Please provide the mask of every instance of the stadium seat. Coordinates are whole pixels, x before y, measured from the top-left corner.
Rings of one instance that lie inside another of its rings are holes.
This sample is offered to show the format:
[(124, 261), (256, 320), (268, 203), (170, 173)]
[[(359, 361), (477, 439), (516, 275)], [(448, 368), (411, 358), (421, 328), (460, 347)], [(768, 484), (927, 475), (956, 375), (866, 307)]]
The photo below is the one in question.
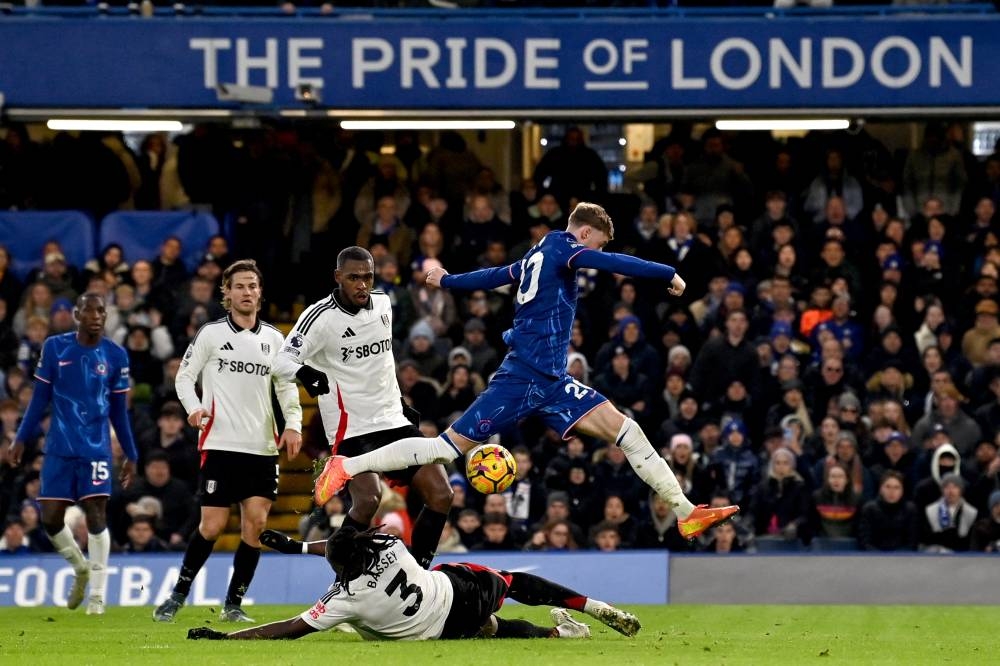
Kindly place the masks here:
[(756, 548), (758, 553), (786, 553), (801, 552), (803, 549), (802, 543), (797, 540), (790, 541), (780, 538), (758, 537), (755, 541)]
[(42, 249), (46, 242), (54, 239), (59, 241), (69, 264), (80, 268), (96, 254), (94, 224), (88, 216), (78, 211), (25, 212), (21, 211), (0, 211), (0, 238), (11, 254), (13, 272), (20, 279), (25, 279), (32, 269), (39, 268), (43, 262)]
[(182, 259), (189, 270), (193, 272), (203, 257), (208, 240), (219, 233), (219, 222), (209, 213), (189, 212), (124, 211), (109, 214), (101, 221), (98, 246), (102, 247), (114, 241), (123, 247), (126, 260), (131, 263), (138, 259), (153, 259), (158, 255), (160, 246), (165, 239), (171, 236), (177, 236), (182, 242)]
[(848, 538), (816, 537), (811, 541), (811, 548), (813, 551), (824, 552), (854, 552), (858, 551), (857, 539)]

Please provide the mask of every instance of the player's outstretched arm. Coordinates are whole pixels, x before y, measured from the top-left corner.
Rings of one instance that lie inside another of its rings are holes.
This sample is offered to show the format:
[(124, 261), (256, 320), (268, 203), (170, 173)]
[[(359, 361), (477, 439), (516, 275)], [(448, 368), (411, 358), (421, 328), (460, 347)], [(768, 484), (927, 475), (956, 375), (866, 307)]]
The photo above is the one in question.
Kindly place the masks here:
[(325, 556), (325, 541), (315, 541), (311, 542), (295, 540), (278, 531), (271, 529), (267, 529), (262, 532), (259, 539), (262, 544), (272, 549), (285, 554), (309, 554), (321, 556)]
[(257, 640), (296, 639), (317, 631), (298, 617), (290, 619), (250, 628), (230, 633), (221, 632), (205, 627), (194, 628), (189, 630), (187, 638), (191, 640)]
[(672, 283), (671, 289), (675, 289), (679, 286), (673, 283), (677, 270), (671, 266), (641, 259), (630, 255), (590, 250), (582, 250), (571, 258), (570, 263), (571, 268), (590, 268), (617, 273), (633, 277), (661, 279)]
[(452, 289), (471, 291), (480, 289), (491, 290), (515, 282), (520, 275), (520, 262), (507, 266), (490, 268), (473, 271), (468, 273), (452, 275), (442, 268), (435, 268), (428, 272), (427, 281), (429, 285)]

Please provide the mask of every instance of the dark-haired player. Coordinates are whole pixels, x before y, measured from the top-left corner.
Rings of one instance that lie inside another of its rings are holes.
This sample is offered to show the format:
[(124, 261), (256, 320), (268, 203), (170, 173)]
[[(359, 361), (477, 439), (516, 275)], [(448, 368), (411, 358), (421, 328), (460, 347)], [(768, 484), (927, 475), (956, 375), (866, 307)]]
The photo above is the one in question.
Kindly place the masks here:
[[(373, 289), (374, 261), (368, 250), (354, 245), (341, 251), (337, 258), (335, 276), (337, 287), (330, 296), (306, 308), (285, 340), (275, 364), (275, 374), (289, 380), (296, 376), (310, 395), (316, 396), (325, 432), (335, 454), (353, 456), (362, 454), (404, 438), (420, 436), (420, 432), (405, 411), (397, 381), (392, 346), (392, 305), (388, 294)], [(412, 486), (426, 503), (413, 526), (411, 552), (424, 568), (430, 567), (452, 500), (452, 490), (442, 464), (407, 467), (385, 475), (389, 480)], [(343, 524), (361, 530), (368, 529), (377, 511), (381, 495), (381, 483), (376, 473), (358, 474), (350, 483), (352, 506)]]
[[(73, 313), (78, 330), (45, 339), (35, 373), (36, 383), (30, 404), (11, 445), (11, 464), (20, 465), (26, 441), (32, 438), (47, 406), (52, 405), (51, 426), (47, 434), (39, 497), (44, 527), (56, 550), (73, 566), (76, 576), (67, 599), (67, 608), (74, 609), (82, 603), (89, 578), (90, 592), (86, 611), (88, 615), (104, 613), (108, 560), (111, 542), (106, 515), (107, 500), (111, 493), (112, 451), (109, 418), (126, 457), (120, 472), (122, 486), (128, 488), (133, 476), (137, 453), (128, 417), (125, 395), (129, 389), (129, 365), (126, 351), (103, 335), (107, 314), (103, 297), (95, 293), (85, 293), (77, 299)], [(67, 506), (79, 502), (85, 515), (88, 529), (88, 562), (64, 522)]]
[(397, 538), (371, 530), (360, 532), (350, 527), (338, 530), (326, 541), (326, 558), (339, 578), (309, 610), (294, 618), (227, 634), (204, 627), (189, 630), (188, 639), (293, 639), (345, 623), (351, 625), (364, 639), (452, 639), (482, 636), (521, 638), (584, 638), (590, 635), (588, 626), (573, 620), (564, 608), (553, 608), (552, 614), (556, 627), (541, 627), (522, 620), (509, 620), (495, 616), (506, 596), (528, 605), (570, 606), (599, 619), (618, 631), (630, 636), (640, 631), (640, 623), (635, 616), (528, 573), (497, 570), (471, 563), (445, 564), (428, 571), (422, 568)]
[[(194, 579), (210, 555), (229, 518), (231, 505), (239, 502), (241, 517), (241, 541), (234, 555), (233, 568), (221, 620), (252, 622), (242, 609), (241, 602), (253, 578), (260, 555), (259, 537), (278, 491), (278, 448), (286, 447), (288, 458), (295, 458), (301, 446), (301, 409), (296, 385), (272, 374), (272, 366), (283, 340), (280, 331), (259, 319), (262, 274), (253, 260), (239, 260), (227, 267), (223, 274), (222, 289), (227, 316), (202, 326), (188, 347), (175, 381), (178, 395), (187, 412), (189, 425), (200, 429), (199, 448), (202, 454), (199, 495), (201, 506), (200, 524), (189, 542), (173, 593), (154, 610), (154, 621), (171, 621), (184, 604)], [(285, 420), (285, 429), (279, 436), (272, 401), (272, 385)], [(200, 374), (201, 397), (194, 391)]]
[(566, 230), (547, 233), (518, 263), (451, 276), (442, 268), (432, 269), (426, 278), (429, 285), (466, 290), (491, 289), (517, 282), (513, 327), (502, 336), (511, 349), (488, 386), (458, 420), (437, 438), (408, 438), (357, 457), (332, 456), (316, 483), (316, 501), (322, 504), (356, 474), (368, 471), (388, 471), (412, 465), (452, 460), (532, 414), (540, 415), (547, 425), (569, 437), (571, 430), (614, 443), (622, 449), (636, 473), (674, 508), (680, 533), (689, 540), (740, 511), (737, 506), (714, 508), (693, 505), (684, 494), (672, 471), (654, 449), (637, 423), (620, 412), (608, 399), (566, 373), (567, 355), (577, 303), (577, 269), (598, 269), (641, 278), (657, 278), (670, 282), (668, 293), (679, 297), (687, 285), (672, 267), (621, 254), (601, 252), (614, 235), (613, 222), (601, 206), (582, 202), (573, 210)]

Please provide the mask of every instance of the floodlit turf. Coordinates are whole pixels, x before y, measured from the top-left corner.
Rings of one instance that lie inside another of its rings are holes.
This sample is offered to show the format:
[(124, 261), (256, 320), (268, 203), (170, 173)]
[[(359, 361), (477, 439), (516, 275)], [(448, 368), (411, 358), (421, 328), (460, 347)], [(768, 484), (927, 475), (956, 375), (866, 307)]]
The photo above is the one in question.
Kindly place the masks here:
[[(155, 624), (150, 618), (152, 608), (110, 608), (105, 617), (92, 617), (60, 608), (0, 609), (0, 664), (73, 666), (147, 663), (151, 664), (220, 665), (287, 664), (291, 666), (351, 664), (398, 664), (405, 666), (428, 664), (559, 664), (619, 664), (626, 666), (677, 664), (830, 664), (834, 663), (969, 664), (994, 663), (1000, 643), (1000, 608), (941, 606), (629, 606), (643, 621), (643, 629), (635, 639), (625, 638), (586, 617), (594, 633), (591, 640), (488, 640), (411, 643), (367, 643), (352, 635), (334, 632), (319, 633), (293, 642), (186, 642), (186, 629), (208, 623), (215, 628), (232, 627), (217, 621), (215, 610), (204, 607), (185, 608), (174, 624)], [(247, 609), (259, 623), (283, 619), (302, 609), (290, 606), (254, 606)], [(548, 610), (515, 606), (506, 607), (503, 615), (548, 623)]]

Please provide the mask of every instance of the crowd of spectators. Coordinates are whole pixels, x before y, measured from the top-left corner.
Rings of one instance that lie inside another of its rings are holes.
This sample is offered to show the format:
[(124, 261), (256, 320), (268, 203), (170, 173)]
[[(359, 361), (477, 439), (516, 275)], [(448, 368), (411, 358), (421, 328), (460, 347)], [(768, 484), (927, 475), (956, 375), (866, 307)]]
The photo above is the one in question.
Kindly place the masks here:
[[(400, 390), (423, 415), (423, 432), (436, 434), (476, 398), (505, 352), (501, 336), (512, 317), (512, 291), (459, 293), (428, 289), (422, 278), (435, 265), (457, 272), (512, 263), (548, 231), (562, 228), (575, 201), (604, 203), (616, 222), (613, 250), (676, 266), (689, 285), (682, 298), (668, 298), (664, 284), (581, 270), (578, 318), (570, 344), (569, 373), (594, 386), (642, 425), (696, 503), (742, 504), (741, 518), (693, 545), (680, 538), (669, 505), (648, 493), (616, 446), (557, 433), (530, 419), (499, 438), (518, 458), (518, 479), (504, 495), (485, 497), (469, 491), (461, 474), (452, 477), (456, 500), (443, 548), (539, 550), (653, 548), (723, 552), (780, 547), (837, 547), (875, 550), (996, 551), (1000, 537), (1000, 307), (997, 281), (1000, 274), (1000, 154), (979, 160), (968, 152), (963, 125), (930, 123), (914, 151), (892, 151), (868, 132), (818, 133), (785, 144), (755, 133), (726, 135), (677, 123), (628, 174), (631, 193), (608, 193), (604, 164), (574, 127), (511, 192), (458, 133), (446, 132), (429, 148), (411, 131), (388, 136), (304, 127), (243, 131), (201, 126), (171, 142), (151, 134), (135, 154), (115, 135), (60, 136), (37, 145), (23, 128), (8, 127), (0, 152), (0, 206), (17, 209), (72, 207), (98, 215), (111, 209), (202, 206), (234, 221), (231, 238), (212, 238), (197, 268), (181, 263), (181, 239), (166, 239), (156, 257), (128, 257), (114, 244), (83, 266), (70, 266), (56, 240), (48, 244), (25, 281), (11, 273), (8, 252), (0, 247), (0, 423), (8, 443), (32, 393), (32, 369), (45, 336), (73, 329), (72, 304), (78, 292), (99, 290), (109, 301), (108, 334), (127, 348), (134, 376), (131, 413), (144, 475), (136, 487), (112, 497), (110, 522), (118, 547), (128, 553), (182, 547), (196, 517), (192, 503), (198, 464), (196, 444), (172, 387), (180, 356), (200, 325), (221, 315), (218, 287), (221, 270), (234, 257), (254, 256), (263, 267), (269, 317), (290, 322), (296, 301), (309, 302), (329, 292), (335, 252), (358, 242), (376, 257), (376, 283), (392, 297)], [(46, 423), (19, 469), (0, 464), (0, 515), (7, 517), (0, 552), (51, 548), (38, 526), (36, 499)], [(339, 498), (303, 521), (303, 534), (327, 531), (345, 509)], [(308, 426), (306, 450), (319, 456), (326, 448), (318, 418)]]

